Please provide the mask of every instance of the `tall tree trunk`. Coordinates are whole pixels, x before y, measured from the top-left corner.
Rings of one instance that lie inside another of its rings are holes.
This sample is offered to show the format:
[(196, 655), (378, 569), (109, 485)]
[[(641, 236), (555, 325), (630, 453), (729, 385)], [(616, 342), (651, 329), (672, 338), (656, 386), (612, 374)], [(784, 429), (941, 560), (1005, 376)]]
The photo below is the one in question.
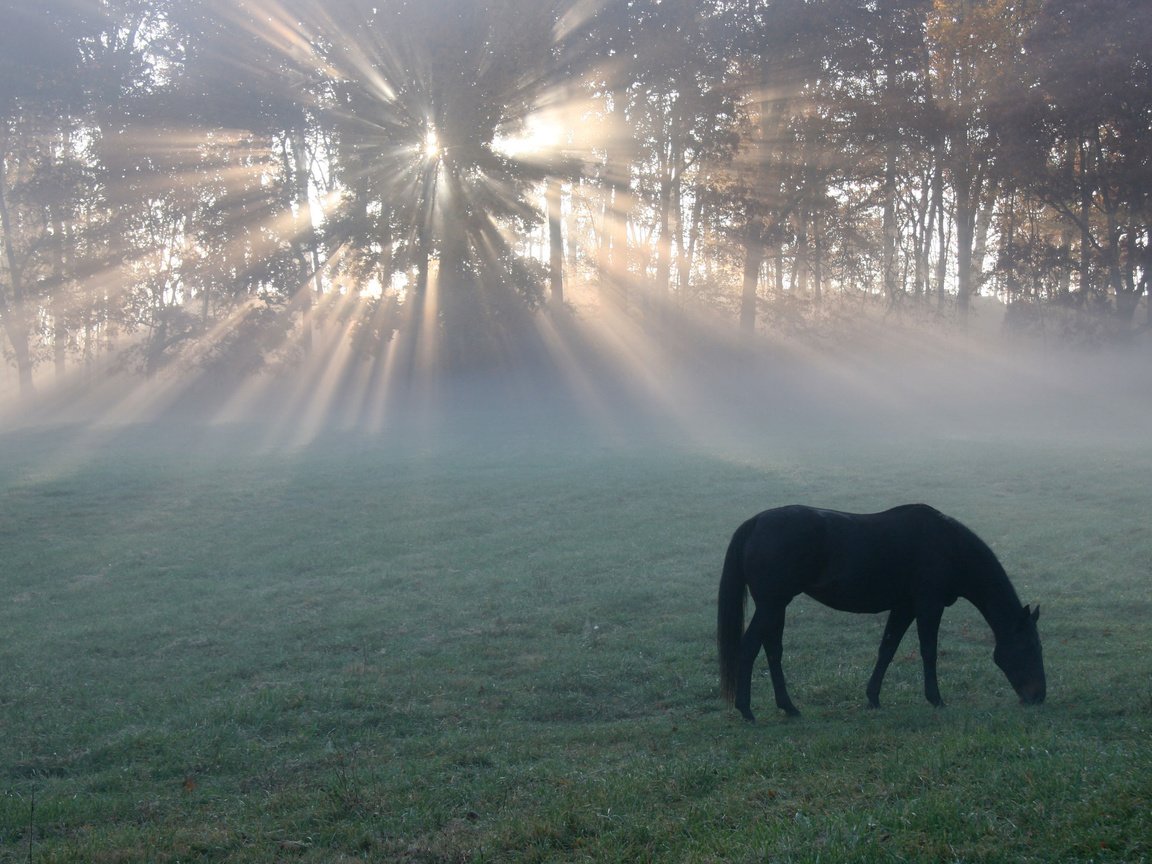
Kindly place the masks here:
[(683, 192), (682, 178), (677, 184), (672, 201), (672, 211), (671, 215), (672, 233), (675, 239), (675, 254), (673, 259), (674, 265), (669, 277), (669, 285), (676, 293), (681, 302), (685, 299), (686, 293), (686, 245), (684, 237), (685, 226), (684, 221)]
[(4, 315), (4, 328), (13, 352), (13, 356), (17, 371), (19, 390), (22, 397), (30, 397), (35, 392), (33, 376), (33, 365), (29, 338), (23, 315), (19, 314)]
[(632, 206), (630, 185), (628, 177), (630, 166), (628, 148), (622, 144), (628, 134), (627, 118), (625, 109), (626, 91), (621, 88), (612, 93), (611, 125), (610, 136), (605, 163), (605, 202), (601, 241), (600, 280), (602, 297), (615, 307), (625, 307), (628, 301), (629, 275), (627, 228)]
[(757, 287), (764, 254), (763, 222), (755, 203), (748, 203), (745, 230), (745, 260), (744, 264), (739, 323), (742, 331), (747, 334), (754, 334), (756, 323)]
[(680, 245), (680, 238), (673, 236), (672, 226), (673, 222), (673, 212), (680, 194), (680, 177), (682, 157), (681, 146), (682, 110), (678, 99), (673, 108), (670, 120), (671, 125), (667, 150), (661, 172), (658, 206), (658, 227), (655, 289), (662, 297), (668, 294), (670, 283), (673, 244)]
[(378, 277), (383, 290), (389, 288), (395, 275), (396, 267), (396, 253), (393, 223), (393, 212), (388, 205), (384, 205), (377, 220), (375, 233), (381, 246), (381, 252), (378, 267)]
[(566, 220), (566, 238), (567, 271), (570, 284), (573, 278), (578, 276), (580, 236), (577, 202), (584, 200), (583, 191), (580, 182), (576, 180), (570, 184), (570, 205), (568, 209)]
[(53, 326), (53, 357), (56, 380), (61, 381), (66, 374), (69, 334), (67, 310), (66, 287), (70, 282), (75, 267), (69, 251), (72, 247), (70, 232), (66, 228), (66, 223), (60, 208), (54, 207), (53, 223), (55, 235), (54, 274), (51, 298), (51, 307)]
[[(897, 222), (897, 127), (895, 123), (890, 123), (886, 134), (885, 149), (885, 162), (883, 184), (882, 241), (882, 273), (884, 292), (889, 304), (894, 306), (897, 302), (901, 287), (898, 283), (897, 264), (898, 227)], [(890, 79), (894, 76), (894, 72), (889, 70)]]
[[(1135, 249), (1135, 236), (1131, 227), (1122, 227), (1120, 218), (1121, 198), (1110, 184), (1101, 184), (1099, 195), (1100, 206), (1105, 218), (1103, 233), (1103, 242), (1099, 244), (1108, 286), (1113, 296), (1113, 313), (1125, 323), (1133, 317), (1137, 300), (1132, 262)], [(1103, 164), (1102, 144), (1098, 130), (1093, 136), (1093, 150), (1098, 164)], [(1125, 235), (1129, 240), (1127, 254), (1122, 241)], [(1127, 267), (1124, 262), (1126, 258), (1130, 262)]]
[(952, 177), (955, 199), (957, 290), (957, 307), (961, 319), (966, 322), (975, 285), (973, 265), (973, 258), (978, 202), (976, 173), (969, 140), (969, 119), (962, 115), (957, 123), (952, 144)]
[(0, 283), (0, 318), (12, 349), (17, 370), (20, 394), (24, 397), (30, 397), (34, 391), (32, 358), (25, 289), (23, 283), (22, 268), (16, 248), (16, 240), (7, 201), (7, 173), (3, 149), (0, 149), (0, 226), (9, 278), (7, 292)]
[(401, 362), (401, 383), (408, 388), (417, 384), (418, 365), (422, 352), (431, 352), (435, 347), (435, 322), (428, 321), (433, 217), (435, 208), (434, 194), (439, 172), (439, 162), (425, 166), (419, 181), (419, 190), (412, 215), (411, 238), (412, 256), (411, 265), (415, 270), (415, 281), (406, 303), (407, 307), (402, 334), (402, 347), (398, 352)]
[(654, 288), (656, 293), (662, 297), (668, 294), (671, 273), (672, 241), (671, 233), (673, 185), (668, 177), (662, 181), (657, 204), (658, 208), (657, 242)]
[(679, 288), (682, 296), (688, 298), (691, 286), (691, 276), (695, 263), (696, 251), (699, 241), (704, 214), (704, 197), (698, 187), (694, 195), (691, 219), (688, 232), (688, 242), (680, 257), (679, 272)]
[(964, 183), (957, 183), (956, 195), (957, 277), (957, 305), (962, 320), (967, 320), (973, 288), (973, 245), (976, 215), (969, 183), (965, 179)]
[(562, 214), (561, 210), (562, 196), (561, 184), (559, 178), (553, 177), (548, 180), (546, 195), (547, 216), (549, 233), (549, 269), (550, 303), (554, 310), (562, 310), (564, 303), (564, 253), (562, 229)]
[(937, 240), (938, 252), (935, 271), (935, 290), (938, 308), (943, 308), (946, 297), (947, 265), (950, 242), (950, 233), (948, 215), (944, 207), (943, 191), (944, 187), (943, 176), (943, 163), (942, 158), (937, 164), (936, 171), (933, 178), (933, 187), (932, 192), (934, 208), (938, 214), (938, 235)]
[[(1067, 225), (1062, 228), (1060, 236), (1060, 244), (1058, 248), (1060, 261), (1072, 262), (1071, 252), (1075, 235), (1074, 229)], [(1066, 266), (1061, 266), (1057, 284), (1057, 299), (1066, 300), (1071, 292), (1071, 283), (1074, 266), (1070, 263)]]
[(811, 229), (813, 252), (813, 279), (814, 283), (813, 298), (813, 304), (817, 307), (822, 306), (824, 275), (824, 238), (820, 215), (812, 220)]
[(1152, 330), (1152, 281), (1150, 281), (1150, 264), (1152, 264), (1152, 256), (1146, 248), (1143, 253), (1144, 257), (1141, 272), (1142, 273), (1138, 288), (1137, 298), (1144, 295), (1146, 306), (1146, 326)]
[(916, 290), (918, 296), (926, 296), (929, 291), (930, 254), (938, 211), (937, 201), (934, 193), (935, 167), (929, 169), (932, 173), (926, 177), (926, 188), (922, 201), (923, 227), (919, 244), (917, 248), (916, 275)]
[(1095, 288), (1091, 275), (1091, 252), (1092, 248), (1091, 225), (1091, 214), (1094, 191), (1088, 167), (1090, 158), (1088, 142), (1082, 137), (1079, 142), (1079, 151), (1078, 155), (1080, 194), (1080, 257), (1079, 266), (1080, 288), (1082, 298), (1087, 299), (1094, 293)]
[(806, 208), (801, 205), (796, 211), (796, 239), (792, 281), (792, 288), (800, 298), (806, 296), (808, 288), (809, 262), (808, 215)]
[(301, 125), (289, 133), (289, 140), (293, 156), (292, 175), (295, 210), (294, 223), (295, 242), (301, 269), (301, 283), (298, 288), (298, 295), (302, 316), (304, 348), (310, 352), (313, 340), (312, 312), (315, 301), (321, 294), (321, 280), (318, 251), (313, 223), (313, 211), (310, 192), (310, 168), (304, 129)]
[(1106, 217), (1106, 240), (1104, 255), (1110, 287), (1114, 298), (1114, 315), (1123, 322), (1129, 322), (1134, 315), (1138, 299), (1132, 267), (1124, 265), (1126, 260), (1131, 261), (1135, 251), (1135, 236), (1132, 228), (1123, 229), (1120, 224), (1117, 205), (1106, 195), (1104, 205)]
[(473, 286), (469, 284), (467, 237), (462, 213), (443, 210), (442, 233), (440, 240), (437, 292), (445, 342), (443, 357), (452, 369), (464, 369), (479, 357), (486, 334), (486, 322)]
[(984, 273), (984, 263), (987, 252), (988, 240), (995, 208), (998, 189), (996, 183), (989, 183), (987, 188), (981, 192), (981, 201), (975, 205), (976, 214), (975, 219), (972, 266), (973, 270), (972, 287), (974, 294), (979, 292), (982, 288), (985, 280)]
[(785, 275), (784, 244), (779, 230), (773, 230), (769, 232), (772, 238), (769, 245), (765, 242), (765, 247), (771, 250), (771, 263), (773, 278), (773, 290), (776, 297), (782, 296), (785, 291)]

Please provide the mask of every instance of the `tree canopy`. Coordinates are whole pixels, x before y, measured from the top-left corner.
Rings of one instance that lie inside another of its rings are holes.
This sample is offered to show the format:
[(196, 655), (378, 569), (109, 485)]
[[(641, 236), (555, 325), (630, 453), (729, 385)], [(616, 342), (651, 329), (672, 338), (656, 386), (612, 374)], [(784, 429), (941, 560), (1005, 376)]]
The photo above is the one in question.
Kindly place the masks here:
[(91, 4), (6, 2), (0, 8), (0, 343), (21, 389), (30, 393), (44, 365), (59, 374), (114, 362), (150, 375), (183, 361), (244, 375), (333, 345), (404, 376), (423, 358), (448, 369), (503, 362), (539, 335), (540, 321), (576, 307), (658, 328), (671, 315), (709, 314), (748, 334), (824, 326), (870, 309), (922, 312), (963, 323), (973, 297), (992, 294), (1007, 304), (1012, 327), (1048, 329), (1081, 340), (1124, 337), (1152, 323), (1147, 311), (1152, 153), (1152, 26), (1139, 0), (880, 0), (856, 5), (830, 0), (350, 0), (104, 0)]

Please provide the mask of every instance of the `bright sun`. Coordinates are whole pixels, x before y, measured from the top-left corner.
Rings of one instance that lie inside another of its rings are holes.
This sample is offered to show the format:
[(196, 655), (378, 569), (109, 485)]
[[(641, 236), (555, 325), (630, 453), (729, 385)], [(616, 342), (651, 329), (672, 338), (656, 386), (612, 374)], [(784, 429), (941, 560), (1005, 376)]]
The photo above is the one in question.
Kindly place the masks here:
[(439, 158), (441, 154), (439, 139), (434, 129), (428, 128), (421, 146), (421, 154), (424, 159), (430, 162)]

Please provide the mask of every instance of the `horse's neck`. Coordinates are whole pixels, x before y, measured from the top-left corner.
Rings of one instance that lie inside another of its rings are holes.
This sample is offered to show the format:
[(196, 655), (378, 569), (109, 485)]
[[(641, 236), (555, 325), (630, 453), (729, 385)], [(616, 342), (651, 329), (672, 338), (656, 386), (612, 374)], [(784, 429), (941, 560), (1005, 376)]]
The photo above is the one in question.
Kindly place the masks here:
[(1019, 616), (1022, 605), (1007, 575), (999, 565), (979, 568), (981, 575), (971, 581), (969, 590), (963, 594), (978, 609), (989, 625), (997, 639), (1004, 633)]

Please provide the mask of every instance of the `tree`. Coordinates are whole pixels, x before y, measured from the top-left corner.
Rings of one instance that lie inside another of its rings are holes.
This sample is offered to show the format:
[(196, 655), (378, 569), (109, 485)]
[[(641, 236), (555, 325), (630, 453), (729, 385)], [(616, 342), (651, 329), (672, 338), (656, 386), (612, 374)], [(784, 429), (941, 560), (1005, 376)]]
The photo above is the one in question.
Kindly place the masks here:
[(31, 4), (8, 2), (0, 10), (0, 19), (6, 23), (0, 34), (0, 246), (0, 321), (17, 368), (20, 390), (26, 395), (32, 392), (38, 309), (53, 287), (66, 281), (65, 239), (68, 187), (76, 182), (76, 169), (68, 154), (72, 119), (84, 113), (87, 102), (81, 75), (82, 43), (92, 35), (96, 23), (66, 2)]
[(1152, 49), (1147, 38), (1146, 8), (1134, 0), (1093, 0), (1087, 3), (1050, 0), (1043, 5), (1037, 25), (1028, 38), (1028, 70), (1037, 84), (1027, 109), (1007, 119), (1019, 157), (1013, 165), (1026, 188), (1057, 211), (1079, 238), (1078, 278), (1081, 296), (1109, 304), (1119, 319), (1128, 322), (1148, 284), (1152, 148), (1147, 131), (1152, 127)]
[(692, 267), (687, 237), (688, 218), (684, 208), (687, 186), (699, 172), (701, 161), (727, 155), (735, 139), (735, 104), (727, 88), (728, 59), (722, 50), (724, 30), (731, 22), (713, 11), (695, 4), (662, 4), (651, 5), (643, 18), (634, 24), (638, 58), (633, 76), (635, 94), (632, 125), (636, 130), (637, 151), (633, 174), (638, 178), (634, 183), (652, 223), (651, 265), (647, 267), (656, 297), (665, 298), (673, 288), (683, 294), (688, 290)]
[(809, 85), (819, 74), (820, 53), (812, 47), (825, 44), (831, 19), (812, 15), (802, 0), (772, 3), (754, 2), (732, 10), (739, 23), (736, 40), (740, 58), (739, 74), (743, 92), (742, 105), (748, 119), (746, 139), (735, 162), (743, 191), (741, 236), (744, 252), (739, 325), (748, 334), (755, 329), (758, 284), (768, 246), (782, 243), (795, 209), (805, 194), (805, 175), (797, 160), (796, 117), (802, 116), (809, 103), (803, 101)]
[(932, 91), (942, 123), (946, 172), (952, 188), (956, 237), (957, 304), (962, 317), (966, 317), (971, 298), (978, 289), (978, 277), (983, 263), (975, 255), (978, 237), (977, 221), (981, 211), (989, 213), (995, 189), (994, 178), (1000, 167), (999, 117), (1009, 104), (1008, 95), (1017, 93), (1010, 82), (1023, 37), (1031, 25), (1034, 12), (1028, 4), (1015, 3), (1010, 0), (937, 0), (929, 20), (928, 32), (932, 55)]
[[(1108, 308), (1126, 323), (1148, 288), (1152, 66), (1140, 4), (1132, 0), (884, 0), (848, 7), (832, 0), (716, 0), (701, 4), (655, 0), (493, 0), (342, 0), (106, 0), (84, 6), (61, 1), (10, 3), (0, 43), (0, 346), (29, 392), (36, 363), (50, 359), (59, 373), (114, 338), (152, 374), (179, 356), (232, 359), (247, 371), (272, 352), (300, 353), (334, 308), (366, 347), (401, 338), (400, 359), (435, 344), (441, 360), (458, 368), (496, 357), (533, 332), (531, 315), (548, 293), (558, 309), (598, 274), (603, 298), (631, 312), (656, 310), (662, 298), (712, 303), (754, 331), (762, 314), (828, 318), (834, 297), (944, 296), (954, 283), (962, 316), (975, 292), (993, 287), (1007, 296)], [(557, 125), (548, 141), (532, 131)]]
[[(443, 326), (451, 362), (464, 364), (469, 356), (494, 351), (502, 328), (525, 302), (534, 306), (540, 296), (541, 271), (517, 255), (503, 228), (535, 224), (541, 216), (525, 195), (545, 174), (538, 166), (499, 151), (496, 138), (522, 121), (548, 81), (555, 13), (548, 3), (510, 0), (481, 5), (439, 0), (415, 5), (398, 1), (373, 8), (350, 8), (326, 50), (333, 73), (335, 99), (328, 115), (339, 124), (336, 164), (359, 197), (352, 199), (357, 212), (397, 213), (397, 223), (415, 226), (403, 246), (417, 273), (412, 287), (413, 326), (424, 318), (423, 305), (434, 301), (434, 313)], [(430, 279), (432, 262), (437, 264), (435, 285)]]

